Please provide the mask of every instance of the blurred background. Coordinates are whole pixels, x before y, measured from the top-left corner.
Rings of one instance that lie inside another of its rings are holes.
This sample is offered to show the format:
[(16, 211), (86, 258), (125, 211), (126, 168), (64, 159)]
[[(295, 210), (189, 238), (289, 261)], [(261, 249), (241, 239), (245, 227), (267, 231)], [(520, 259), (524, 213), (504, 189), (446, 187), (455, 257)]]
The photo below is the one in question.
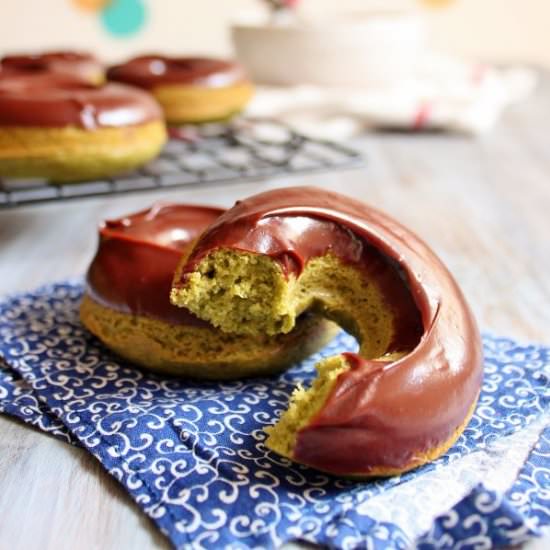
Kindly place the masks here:
[(306, 135), (339, 140), (349, 139), (370, 128), (433, 129), (477, 135), (493, 130), (507, 107), (530, 96), (538, 80), (534, 67), (550, 67), (550, 40), (547, 29), (550, 22), (550, 3), (546, 0), (513, 1), (506, 0), (254, 0), (47, 0), (3, 0), (0, 22), (0, 52), (38, 52), (54, 49), (88, 50), (107, 63), (119, 62), (143, 53), (236, 57), (245, 67), (254, 84), (279, 88), (275, 94), (273, 89), (258, 89), (255, 100), (247, 107), (246, 115), (276, 118)]
[[(239, 19), (242, 13), (261, 12), (263, 2), (254, 0), (113, 0), (2, 0), (0, 24), (0, 50), (4, 52), (15, 50), (39, 50), (62, 47), (90, 49), (110, 62), (143, 51), (161, 49), (165, 52), (197, 52), (228, 56), (232, 50), (229, 25)], [(550, 2), (546, 0), (530, 0), (522, 2), (515, 0), (428, 0), (413, 2), (354, 0), (304, 0), (300, 9), (306, 12), (321, 13), (333, 10), (381, 9), (404, 7), (422, 10), (427, 23), (429, 37), (434, 46), (453, 53), (498, 62), (523, 62), (550, 67)], [(23, 16), (26, 27), (20, 25)]]

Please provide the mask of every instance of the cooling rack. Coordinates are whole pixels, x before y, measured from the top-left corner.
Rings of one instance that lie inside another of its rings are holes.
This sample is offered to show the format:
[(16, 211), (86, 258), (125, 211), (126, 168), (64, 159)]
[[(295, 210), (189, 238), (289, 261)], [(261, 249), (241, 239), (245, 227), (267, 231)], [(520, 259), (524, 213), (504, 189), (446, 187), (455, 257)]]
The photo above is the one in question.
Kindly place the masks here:
[(170, 130), (170, 138), (159, 157), (145, 166), (133, 172), (102, 180), (73, 183), (53, 183), (43, 180), (0, 180), (0, 208), (11, 208), (23, 205), (106, 195), (114, 195), (180, 187), (199, 186), (215, 183), (234, 183), (284, 174), (315, 172), (362, 165), (364, 161), (362, 155), (347, 145), (303, 136), (277, 121), (242, 118), (227, 124), (211, 124), (174, 128)]

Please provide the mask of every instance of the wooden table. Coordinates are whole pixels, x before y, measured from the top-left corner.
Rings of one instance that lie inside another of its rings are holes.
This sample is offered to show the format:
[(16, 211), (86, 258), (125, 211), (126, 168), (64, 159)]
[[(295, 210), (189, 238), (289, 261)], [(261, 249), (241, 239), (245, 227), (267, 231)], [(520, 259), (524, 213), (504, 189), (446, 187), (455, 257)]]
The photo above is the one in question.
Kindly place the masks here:
[[(96, 246), (96, 225), (101, 218), (118, 216), (144, 207), (158, 199), (229, 206), (237, 199), (269, 188), (301, 184), (313, 184), (354, 196), (382, 208), (420, 234), (444, 259), (468, 296), (483, 329), (525, 340), (550, 342), (550, 147), (548, 137), (550, 122), (550, 79), (546, 79), (532, 100), (512, 108), (492, 134), (476, 139), (455, 135), (382, 133), (365, 136), (357, 144), (369, 158), (367, 168), (228, 186), (98, 199), (30, 207), (0, 212), (0, 295), (84, 273)], [(8, 418), (0, 416), (0, 550), (67, 549), (91, 550), (164, 548), (168, 546), (149, 521), (87, 452), (68, 446)]]

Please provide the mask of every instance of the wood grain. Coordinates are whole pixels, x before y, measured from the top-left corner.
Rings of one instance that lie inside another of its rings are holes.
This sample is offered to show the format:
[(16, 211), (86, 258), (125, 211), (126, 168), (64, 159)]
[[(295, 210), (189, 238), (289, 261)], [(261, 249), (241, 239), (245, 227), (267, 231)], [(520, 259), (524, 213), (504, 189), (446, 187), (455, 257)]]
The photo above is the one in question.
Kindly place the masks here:
[[(236, 199), (269, 188), (301, 184), (312, 184), (355, 196), (389, 212), (423, 237), (447, 263), (468, 296), (483, 329), (525, 340), (550, 341), (550, 149), (548, 145), (548, 128), (550, 121), (550, 78), (545, 78), (535, 98), (508, 111), (503, 122), (489, 135), (477, 139), (441, 134), (412, 135), (396, 133), (371, 134), (356, 142), (369, 158), (367, 168), (308, 177), (293, 177), (229, 186), (177, 191), (28, 207), (0, 213), (0, 294), (26, 290), (49, 281), (83, 274), (96, 246), (95, 226), (101, 218), (117, 216), (149, 205), (154, 200), (173, 200), (230, 206)], [(168, 545), (120, 488), (89, 455), (4, 417), (0, 417), (0, 550), (164, 548)]]

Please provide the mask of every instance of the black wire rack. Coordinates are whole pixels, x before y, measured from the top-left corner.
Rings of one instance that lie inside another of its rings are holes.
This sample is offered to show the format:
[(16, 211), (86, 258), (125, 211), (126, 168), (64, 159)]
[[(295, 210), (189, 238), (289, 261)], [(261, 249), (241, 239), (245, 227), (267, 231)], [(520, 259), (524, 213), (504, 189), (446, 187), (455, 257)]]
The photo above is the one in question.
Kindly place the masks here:
[(52, 183), (45, 180), (0, 180), (0, 208), (11, 208), (24, 205), (107, 195), (113, 195), (182, 187), (199, 186), (214, 183), (235, 183), (284, 174), (316, 172), (364, 165), (364, 160), (360, 153), (347, 146), (329, 141), (309, 138), (276, 121), (241, 118), (229, 124), (210, 124), (172, 129), (168, 143), (157, 158), (145, 166), (133, 172), (102, 180), (73, 183)]

